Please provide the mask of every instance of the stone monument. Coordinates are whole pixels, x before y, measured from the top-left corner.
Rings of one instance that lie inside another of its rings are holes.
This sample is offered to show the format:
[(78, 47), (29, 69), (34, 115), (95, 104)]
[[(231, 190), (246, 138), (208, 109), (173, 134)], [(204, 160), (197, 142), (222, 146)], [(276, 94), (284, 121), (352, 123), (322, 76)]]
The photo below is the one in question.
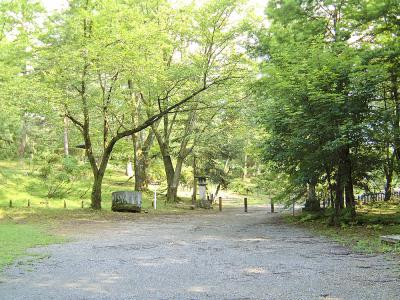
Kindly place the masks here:
[(137, 191), (117, 191), (112, 193), (112, 208), (111, 206), (112, 211), (127, 212), (141, 212), (142, 198), (142, 193)]

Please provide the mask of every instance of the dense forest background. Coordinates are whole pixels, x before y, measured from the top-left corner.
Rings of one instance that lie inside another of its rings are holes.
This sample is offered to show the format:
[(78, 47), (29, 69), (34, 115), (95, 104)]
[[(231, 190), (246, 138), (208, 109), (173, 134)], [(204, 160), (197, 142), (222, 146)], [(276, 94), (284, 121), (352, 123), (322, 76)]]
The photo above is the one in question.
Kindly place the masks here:
[(195, 194), (196, 175), (210, 176), (209, 193), (215, 195), (226, 189), (244, 194), (266, 194), (272, 202), (304, 202), (307, 209), (317, 211), (323, 207), (333, 209), (333, 223), (342, 215), (355, 216), (358, 196), (382, 192), (385, 201), (392, 199), (397, 186), (400, 154), (399, 43), (400, 21), (400, 2), (393, 0), (330, 1), (269, 0), (262, 18), (245, 1), (223, 0), (177, 5), (170, 1), (104, 0), (71, 0), (65, 9), (49, 13), (39, 2), (26, 0), (1, 0), (0, 5), (0, 155), (1, 162), (0, 196), (5, 199), (12, 191), (24, 189), (39, 199), (90, 198), (92, 208), (101, 209), (103, 187), (107, 186), (108, 174), (118, 177), (119, 182), (144, 192), (159, 181), (167, 202), (177, 202), (183, 190)]

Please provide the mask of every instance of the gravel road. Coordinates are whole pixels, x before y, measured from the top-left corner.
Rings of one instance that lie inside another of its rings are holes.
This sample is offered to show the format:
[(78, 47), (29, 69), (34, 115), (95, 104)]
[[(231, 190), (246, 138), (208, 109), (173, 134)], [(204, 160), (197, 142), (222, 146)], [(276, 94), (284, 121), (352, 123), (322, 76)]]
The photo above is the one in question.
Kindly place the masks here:
[(0, 299), (74, 299), (280, 299), (400, 299), (399, 264), (382, 256), (370, 256), (354, 253), (340, 245), (301, 229), (282, 224), (277, 215), (266, 214), (266, 208), (253, 208), (246, 214), (236, 209), (226, 210), (222, 213), (180, 215), (140, 218), (134, 222), (127, 221), (101, 224), (97, 233), (86, 232), (82, 235), (77, 228), (73, 242), (34, 249), (34, 253), (47, 254), (51, 256), (32, 262), (19, 262), (0, 275)]

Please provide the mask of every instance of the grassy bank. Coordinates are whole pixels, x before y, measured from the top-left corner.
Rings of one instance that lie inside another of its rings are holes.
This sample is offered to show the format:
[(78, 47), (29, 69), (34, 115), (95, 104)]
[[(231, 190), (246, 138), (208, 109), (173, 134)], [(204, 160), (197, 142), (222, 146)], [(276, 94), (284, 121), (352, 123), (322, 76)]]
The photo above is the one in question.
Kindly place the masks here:
[[(13, 262), (17, 258), (26, 254), (26, 249), (39, 245), (45, 245), (63, 240), (58, 235), (66, 223), (78, 228), (82, 223), (89, 223), (94, 221), (121, 220), (130, 220), (138, 218), (139, 214), (123, 213), (115, 213), (111, 211), (111, 193), (120, 190), (133, 190), (133, 182), (127, 178), (122, 167), (110, 165), (105, 176), (103, 184), (103, 209), (99, 211), (90, 210), (90, 189), (92, 183), (90, 169), (86, 164), (80, 162), (80, 176), (64, 185), (59, 197), (48, 197), (49, 191), (60, 182), (43, 178), (41, 170), (43, 165), (20, 161), (0, 161), (0, 270), (6, 265)], [(187, 212), (191, 199), (183, 198), (180, 204), (169, 204), (164, 201), (165, 197), (158, 195), (157, 211), (152, 208), (153, 192), (147, 192), (142, 194), (142, 211), (148, 215), (178, 213)]]
[(47, 233), (44, 229), (36, 225), (30, 224), (24, 224), (4, 223), (0, 223), (0, 271), (7, 265), (11, 263), (21, 256), (27, 255), (26, 249), (29, 248), (41, 245), (46, 245), (63, 241), (63, 238), (58, 237)]
[[(6, 161), (0, 161), (0, 210), (13, 214), (13, 210), (21, 210), (24, 214), (35, 213), (42, 213), (46, 209), (57, 209), (49, 214), (62, 213), (59, 209), (64, 208), (64, 201), (67, 209), (81, 209), (83, 203), (83, 208), (88, 209), (90, 206), (90, 197), (92, 181), (92, 177), (89, 165), (81, 163), (81, 167), (80, 176), (72, 181), (62, 186), (62, 196), (54, 197), (48, 197), (49, 191), (54, 190), (60, 182), (52, 182), (42, 177), (40, 170), (42, 166), (39, 164), (33, 165), (28, 162)], [(134, 185), (132, 181), (128, 179), (123, 168), (110, 164), (104, 177), (102, 188), (102, 206), (105, 211), (111, 210), (111, 195), (113, 191), (128, 190), (133, 190)], [(183, 205), (178, 205), (165, 203), (165, 198), (162, 187), (158, 192), (158, 201), (157, 210), (153, 213), (164, 213), (172, 211), (176, 212), (182, 209)], [(149, 191), (142, 194), (142, 207), (144, 211), (152, 211), (153, 192)], [(186, 205), (190, 205), (190, 198), (182, 198), (182, 202)], [(11, 200), (12, 209), (9, 209)], [(27, 210), (29, 205), (31, 210)]]
[(330, 226), (330, 220), (333, 212), (329, 210), (318, 214), (304, 213), (294, 216), (285, 216), (286, 221), (298, 225), (303, 226), (319, 234), (329, 237), (342, 244), (350, 247), (354, 250), (366, 253), (393, 253), (400, 256), (400, 245), (386, 245), (381, 243), (380, 236), (387, 235), (400, 234), (400, 206), (398, 202), (377, 202), (366, 205), (359, 206), (357, 210), (357, 216), (355, 220), (349, 220), (346, 215), (342, 216), (341, 223), (339, 227)]

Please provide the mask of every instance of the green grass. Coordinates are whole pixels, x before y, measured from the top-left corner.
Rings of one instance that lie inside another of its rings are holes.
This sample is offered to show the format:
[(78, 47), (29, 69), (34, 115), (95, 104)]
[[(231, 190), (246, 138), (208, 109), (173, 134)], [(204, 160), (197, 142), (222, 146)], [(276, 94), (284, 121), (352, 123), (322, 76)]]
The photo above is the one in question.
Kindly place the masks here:
[(63, 239), (49, 234), (44, 230), (37, 226), (38, 225), (26, 224), (0, 223), (0, 271), (7, 265), (11, 263), (21, 256), (27, 255), (26, 249), (29, 248), (41, 245), (46, 245), (63, 241)]
[(357, 216), (355, 220), (350, 221), (344, 216), (339, 227), (334, 227), (329, 225), (330, 221), (330, 217), (332, 212), (328, 211), (323, 214), (318, 214), (304, 213), (294, 216), (285, 216), (286, 221), (295, 224), (299, 226), (303, 226), (317, 233), (333, 239), (343, 245), (351, 247), (353, 250), (366, 253), (392, 253), (396, 255), (400, 255), (400, 245), (390, 245), (382, 244), (380, 240), (380, 236), (385, 235), (396, 235), (400, 234), (400, 205), (396, 202), (378, 202), (367, 205), (359, 206), (357, 210)]

